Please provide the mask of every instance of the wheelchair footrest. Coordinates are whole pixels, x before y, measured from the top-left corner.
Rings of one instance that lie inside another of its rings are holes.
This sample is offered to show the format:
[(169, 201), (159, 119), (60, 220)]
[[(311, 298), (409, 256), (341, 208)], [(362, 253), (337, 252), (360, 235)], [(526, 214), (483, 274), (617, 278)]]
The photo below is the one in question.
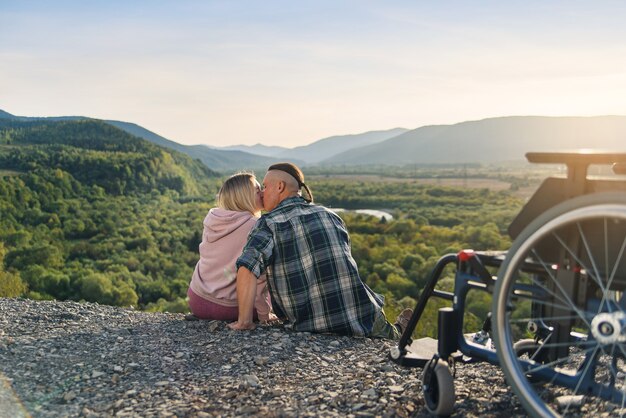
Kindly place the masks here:
[[(412, 367), (422, 367), (438, 353), (438, 340), (429, 337), (425, 337), (413, 341), (410, 346), (406, 347), (407, 352), (401, 361), (401, 365)], [(459, 350), (451, 355), (457, 361), (461, 361), (463, 355)]]

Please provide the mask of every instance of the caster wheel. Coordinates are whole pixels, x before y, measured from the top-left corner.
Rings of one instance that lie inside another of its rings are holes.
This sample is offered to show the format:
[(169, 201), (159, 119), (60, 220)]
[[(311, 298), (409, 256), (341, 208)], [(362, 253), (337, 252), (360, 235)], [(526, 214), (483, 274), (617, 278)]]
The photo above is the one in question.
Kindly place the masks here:
[(541, 344), (534, 341), (534, 339), (524, 339), (514, 342), (513, 349), (518, 357), (526, 356), (530, 358), (534, 355), (541, 346)]
[(428, 411), (432, 414), (440, 416), (447, 416), (451, 415), (454, 409), (455, 395), (454, 384), (451, 372), (447, 363), (441, 359), (437, 360), (433, 359), (426, 364), (422, 375), (423, 391), (426, 407)]
[[(534, 339), (523, 339), (518, 341), (513, 344), (513, 348), (518, 358), (534, 359), (540, 362), (541, 360), (541, 353), (538, 352), (541, 348), (541, 343), (536, 342)], [(541, 380), (529, 374), (527, 374), (528, 381), (535, 384)]]

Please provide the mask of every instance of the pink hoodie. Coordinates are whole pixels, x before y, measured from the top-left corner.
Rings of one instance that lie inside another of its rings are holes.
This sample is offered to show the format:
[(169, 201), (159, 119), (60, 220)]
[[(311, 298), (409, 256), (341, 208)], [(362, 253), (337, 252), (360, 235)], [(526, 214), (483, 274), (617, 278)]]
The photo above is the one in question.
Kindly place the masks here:
[[(233, 211), (217, 208), (212, 208), (203, 221), (204, 226), (202, 240), (199, 246), (200, 259), (195, 268), (190, 285), (191, 290), (202, 298), (217, 304), (228, 307), (238, 307), (236, 292), (236, 260), (241, 254), (249, 233), (258, 219), (248, 212)], [(270, 310), (269, 298), (267, 292), (266, 279), (264, 275), (258, 279), (255, 306), (260, 320), (266, 320)]]

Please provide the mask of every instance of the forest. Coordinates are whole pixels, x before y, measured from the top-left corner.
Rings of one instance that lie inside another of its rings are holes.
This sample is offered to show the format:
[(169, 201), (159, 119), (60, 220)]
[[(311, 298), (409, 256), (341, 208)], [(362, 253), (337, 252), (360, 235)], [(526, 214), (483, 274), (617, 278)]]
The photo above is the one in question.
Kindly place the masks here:
[[(0, 124), (0, 297), (87, 301), (152, 311), (187, 312), (186, 291), (197, 257), (204, 215), (214, 204), (215, 196), (226, 173), (217, 173), (184, 155), (163, 149), (96, 120), (30, 124), (16, 122)], [(493, 191), (487, 188), (466, 188), (424, 184), (409, 176), (372, 181), (358, 177), (315, 176), (309, 181), (317, 202), (329, 207), (383, 209), (393, 214), (392, 221), (346, 211), (341, 213), (351, 234), (352, 248), (362, 278), (372, 289), (386, 296), (386, 312), (392, 319), (401, 308), (413, 305), (432, 267), (442, 255), (466, 248), (501, 250), (511, 245), (505, 230), (524, 202), (510, 190)], [(467, 326), (478, 324), (489, 309), (489, 295), (479, 294), (471, 297), (470, 310), (474, 315)], [(446, 302), (435, 301), (418, 332), (429, 335), (436, 308)], [(451, 291), (452, 275), (442, 284)]]

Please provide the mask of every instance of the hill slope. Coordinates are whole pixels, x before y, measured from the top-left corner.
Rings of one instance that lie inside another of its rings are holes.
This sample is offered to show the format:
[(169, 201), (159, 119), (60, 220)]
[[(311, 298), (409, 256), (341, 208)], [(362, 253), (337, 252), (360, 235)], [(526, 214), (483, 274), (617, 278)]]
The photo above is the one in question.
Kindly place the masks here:
[(199, 193), (198, 183), (209, 177), (218, 175), (202, 164), (186, 155), (160, 147), (101, 121), (87, 119), (58, 121), (43, 120), (25, 121), (10, 119), (0, 119), (0, 168), (22, 171), (30, 171), (38, 169), (59, 169), (68, 173), (80, 182), (88, 186), (95, 185), (102, 187), (107, 193), (122, 194), (133, 192), (148, 192), (154, 189), (160, 190), (173, 189), (184, 194)]
[(212, 148), (204, 145), (183, 145), (165, 138), (140, 126), (133, 123), (109, 120), (104, 121), (113, 125), (131, 134), (147, 140), (161, 146), (166, 147), (184, 153), (195, 159), (199, 160), (207, 166), (214, 170), (226, 172), (230, 174), (235, 171), (240, 170), (253, 170), (257, 169), (261, 170), (266, 168), (273, 163), (279, 161), (277, 158), (264, 156), (239, 150), (225, 150)]
[(335, 136), (322, 139), (308, 145), (293, 148), (280, 153), (277, 157), (287, 160), (301, 160), (311, 165), (332, 157), (333, 156), (350, 150), (369, 145), (379, 143), (407, 132), (407, 129), (401, 128), (394, 128), (394, 129), (379, 131), (373, 131), (360, 134)]
[(348, 165), (379, 164), (399, 165), (410, 164), (468, 163), (485, 163), (524, 160), (527, 151), (548, 151), (583, 148), (594, 148), (621, 151), (626, 151), (626, 116), (572, 117), (549, 117), (521, 116), (496, 118), (460, 123), (453, 125), (426, 126), (408, 132), (380, 143), (336, 155), (322, 162), (324, 164), (344, 164)]

